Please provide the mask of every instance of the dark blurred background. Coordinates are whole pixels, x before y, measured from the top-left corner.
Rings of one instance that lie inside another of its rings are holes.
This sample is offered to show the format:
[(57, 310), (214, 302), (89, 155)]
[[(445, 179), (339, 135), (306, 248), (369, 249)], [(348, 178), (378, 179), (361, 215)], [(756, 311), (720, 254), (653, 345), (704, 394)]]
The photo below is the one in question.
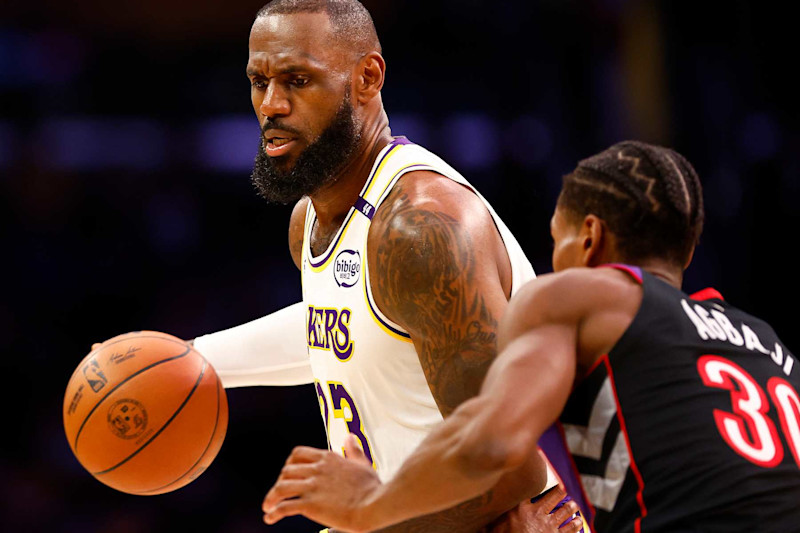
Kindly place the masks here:
[[(93, 343), (130, 330), (155, 329), (190, 338), (248, 321), (301, 299), (299, 276), (289, 256), (286, 235), (290, 207), (265, 205), (252, 190), (248, 176), (259, 135), (244, 73), (250, 24), (263, 0), (9, 1), (0, 6), (0, 213), (5, 285), (1, 302), (3, 448), (0, 457), (0, 528), (4, 531), (69, 532), (264, 531), (259, 504), (294, 444), (326, 445), (315, 395), (310, 387), (230, 389), (230, 419), (227, 439), (216, 461), (197, 481), (174, 493), (153, 497), (127, 496), (105, 487), (86, 473), (72, 456), (62, 430), (62, 399), (69, 376)], [(636, 138), (675, 147), (694, 163), (705, 185), (708, 225), (685, 284), (690, 292), (714, 284), (731, 302), (771, 321), (790, 349), (800, 345), (792, 303), (799, 293), (792, 251), (800, 193), (800, 134), (796, 90), (788, 78), (798, 56), (789, 14), (774, 10), (779, 2), (729, 1), (540, 0), (497, 2), (466, 0), (366, 0), (378, 28), (389, 69), (383, 97), (395, 134), (402, 134), (444, 156), (485, 194), (518, 237), (539, 273), (551, 271), (548, 222), (561, 178), (581, 159), (623, 139)], [(314, 531), (314, 523), (290, 519), (273, 531)]]

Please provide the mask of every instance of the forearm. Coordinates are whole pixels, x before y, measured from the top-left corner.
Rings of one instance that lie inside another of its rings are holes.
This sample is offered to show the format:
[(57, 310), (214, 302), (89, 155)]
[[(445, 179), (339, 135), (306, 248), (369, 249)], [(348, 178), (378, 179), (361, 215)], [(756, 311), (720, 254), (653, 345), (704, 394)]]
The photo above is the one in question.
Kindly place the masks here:
[[(482, 530), (505, 511), (497, 512), (487, 512), (487, 503), (494, 499), (493, 491), (490, 491), (477, 497), (445, 510), (406, 520), (402, 522), (375, 530), (373, 533), (424, 533), (442, 531), (449, 533), (475, 533)], [(344, 533), (342, 530), (330, 529), (328, 533)]]
[(520, 467), (524, 462), (511, 463), (503, 453), (495, 453), (474, 440), (473, 436), (481, 432), (474, 426), (486, 426), (481, 414), (484, 405), (480, 399), (473, 399), (462, 405), (443, 423), (431, 432), (417, 449), (404, 463), (393, 479), (376, 489), (364, 504), (359, 522), (363, 524), (366, 531), (385, 527), (412, 518), (445, 510), (487, 493), (498, 483), (505, 473)]
[(446, 531), (450, 533), (474, 533), (482, 530), (503, 514), (517, 506), (520, 502), (531, 498), (546, 488), (548, 478), (546, 465), (538, 453), (531, 454), (530, 459), (519, 469), (506, 473), (494, 487), (479, 496), (444, 510), (408, 520), (379, 530), (382, 533), (411, 533), (437, 531)]
[(538, 452), (537, 443), (542, 433), (554, 420), (566, 399), (574, 374), (574, 363), (565, 363), (559, 352), (561, 347), (554, 340), (545, 350), (535, 334), (529, 334), (513, 343), (498, 359), (487, 376), (481, 395), (464, 403), (430, 434), (402, 466), (394, 478), (377, 489), (364, 508), (365, 522), (375, 529), (413, 517), (441, 510), (484, 493), (497, 484), (501, 477), (519, 468)]
[(445, 510), (411, 519), (377, 530), (376, 533), (423, 533), (439, 531), (445, 531), (449, 533), (475, 533), (481, 530), (506, 511), (487, 513), (486, 504), (494, 498), (491, 490), (477, 497)]
[(305, 338), (305, 305), (300, 302), (248, 323), (222, 331), (199, 337), (194, 340), (194, 347), (213, 365), (225, 388), (265, 385), (287, 386), (313, 383)]

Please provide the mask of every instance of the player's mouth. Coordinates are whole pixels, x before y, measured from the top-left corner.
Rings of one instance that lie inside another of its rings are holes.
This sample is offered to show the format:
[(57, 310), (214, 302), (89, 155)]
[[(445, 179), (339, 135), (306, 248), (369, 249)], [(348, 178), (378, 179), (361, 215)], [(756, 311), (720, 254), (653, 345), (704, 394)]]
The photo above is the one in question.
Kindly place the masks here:
[(290, 137), (266, 136), (268, 137), (264, 137), (264, 149), (269, 157), (279, 157), (288, 153), (297, 142), (296, 140)]

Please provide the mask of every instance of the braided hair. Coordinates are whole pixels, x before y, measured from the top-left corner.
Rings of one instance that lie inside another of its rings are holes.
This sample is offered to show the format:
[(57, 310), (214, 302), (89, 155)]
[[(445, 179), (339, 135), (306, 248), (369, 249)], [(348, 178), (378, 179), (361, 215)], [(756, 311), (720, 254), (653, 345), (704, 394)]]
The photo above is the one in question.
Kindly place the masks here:
[(580, 162), (575, 170), (564, 177), (557, 205), (581, 220), (590, 213), (602, 218), (617, 238), (619, 251), (625, 260), (634, 263), (651, 258), (662, 258), (684, 267), (699, 240), (704, 220), (704, 213), (701, 184), (693, 167), (684, 157), (671, 149), (635, 141), (624, 141)]

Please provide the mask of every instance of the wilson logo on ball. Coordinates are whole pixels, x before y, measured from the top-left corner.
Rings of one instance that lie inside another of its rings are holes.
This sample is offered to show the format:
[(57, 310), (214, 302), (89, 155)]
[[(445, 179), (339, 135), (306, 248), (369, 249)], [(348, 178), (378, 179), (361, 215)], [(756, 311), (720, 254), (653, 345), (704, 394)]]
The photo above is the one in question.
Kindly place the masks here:
[(135, 438), (142, 434), (147, 427), (148, 418), (146, 411), (141, 403), (132, 399), (121, 399), (114, 403), (109, 410), (107, 418), (111, 430), (116, 436), (126, 440)]

